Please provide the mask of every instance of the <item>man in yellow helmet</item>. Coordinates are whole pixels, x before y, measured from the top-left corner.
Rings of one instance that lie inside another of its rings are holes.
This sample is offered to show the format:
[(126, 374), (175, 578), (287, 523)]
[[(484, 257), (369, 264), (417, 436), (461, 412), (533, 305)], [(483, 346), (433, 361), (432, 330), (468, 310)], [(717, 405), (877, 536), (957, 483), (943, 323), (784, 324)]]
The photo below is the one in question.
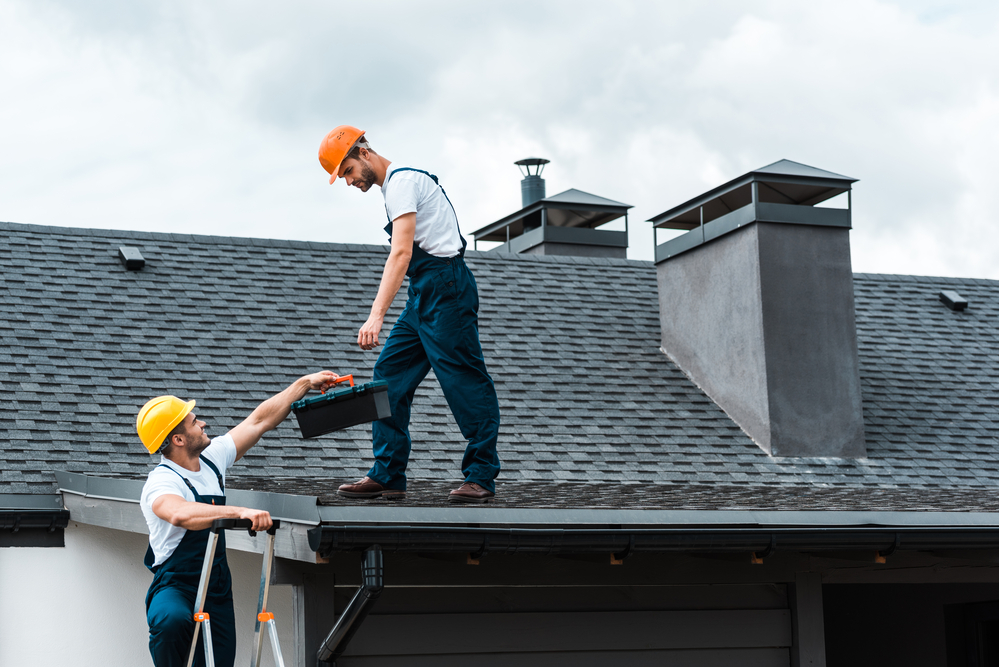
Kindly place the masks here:
[(342, 125), (329, 133), (320, 145), (319, 158), (332, 183), (338, 178), (366, 193), (373, 185), (379, 186), (385, 201), (391, 249), (368, 319), (359, 330), (357, 342), (362, 349), (370, 350), (377, 346), (385, 315), (407, 275), (409, 279), (408, 300), (374, 366), (373, 377), (386, 382), (392, 416), (372, 423), (374, 465), (362, 480), (339, 487), (338, 494), (358, 498), (399, 498), (405, 495), (407, 466), (411, 447), (409, 420), (414, 392), (432, 368), (467, 444), (461, 465), (463, 483), (448, 495), (449, 502), (484, 503), (493, 498), (500, 465), (497, 449), (500, 414), (495, 387), (486, 367), (478, 334), (478, 294), (475, 280), (464, 260), (466, 242), (459, 230), (457, 216), (437, 177), (426, 171), (393, 163), (373, 150), (360, 129)]
[[(225, 472), (267, 433), (287, 418), (291, 404), (311, 390), (327, 390), (338, 376), (327, 370), (304, 376), (278, 394), (261, 403), (245, 420), (223, 435), (209, 440), (204, 422), (192, 412), (196, 401), (184, 401), (173, 396), (162, 396), (149, 400), (138, 413), (136, 425), (139, 437), (151, 454), (161, 452), (160, 463), (149, 473), (141, 495), (140, 505), (148, 526), (150, 538), (144, 564), (155, 574), (146, 597), (147, 619), (150, 630), (150, 649), (155, 667), (186, 666), (194, 629), (193, 612), (211, 523), (218, 518), (239, 518), (252, 520), (253, 530), (264, 531), (273, 525), (268, 511), (225, 505)], [(232, 667), (235, 657), (235, 629), (229, 568), (226, 561), (224, 535), (220, 535), (204, 610), (211, 616), (214, 662), (217, 667)], [(202, 643), (198, 643), (194, 665), (206, 665)]]

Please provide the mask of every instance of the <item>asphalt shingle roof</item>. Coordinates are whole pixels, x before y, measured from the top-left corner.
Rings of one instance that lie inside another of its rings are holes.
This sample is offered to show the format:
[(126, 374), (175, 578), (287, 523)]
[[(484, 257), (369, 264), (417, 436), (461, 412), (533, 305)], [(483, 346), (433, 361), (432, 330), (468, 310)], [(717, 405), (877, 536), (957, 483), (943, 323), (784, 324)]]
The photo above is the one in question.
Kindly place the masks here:
[[(862, 460), (769, 458), (660, 351), (656, 274), (651, 263), (625, 260), (501, 255), (470, 252), (467, 257), (480, 287), (480, 333), (487, 364), (496, 382), (502, 414), (500, 482), (685, 483), (729, 488), (744, 486), (856, 486), (991, 491), (999, 486), (999, 281), (857, 274), (855, 285), (868, 458)], [(377, 353), (360, 351), (354, 341), (376, 291), (387, 247), (47, 227), (0, 223), (0, 339), (0, 493), (52, 493), (55, 468), (97, 475), (144, 475), (153, 462), (134, 435), (135, 412), (148, 398), (165, 392), (198, 399), (198, 412), (217, 434), (235, 425), (260, 402), (304, 373), (324, 367), (367, 381)], [(301, 440), (293, 417), (266, 438), (232, 471), (233, 477), (342, 480), (361, 477), (370, 463), (370, 427), (357, 427), (318, 439)], [(417, 393), (411, 429), (414, 441), (409, 478), (437, 482), (458, 480), (463, 443), (435, 379), (429, 378)], [(148, 262), (142, 271), (127, 271), (116, 256), (120, 245), (138, 246)], [(954, 313), (936, 300), (940, 289), (955, 289), (971, 302), (967, 311)], [(405, 299), (401, 293), (385, 321), (393, 322)]]

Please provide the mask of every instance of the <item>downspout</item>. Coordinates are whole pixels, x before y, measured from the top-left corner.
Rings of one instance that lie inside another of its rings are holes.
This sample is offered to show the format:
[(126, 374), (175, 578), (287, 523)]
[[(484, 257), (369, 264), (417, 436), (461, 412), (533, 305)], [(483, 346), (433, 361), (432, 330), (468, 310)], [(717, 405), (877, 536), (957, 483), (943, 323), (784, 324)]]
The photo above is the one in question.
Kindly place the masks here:
[(382, 591), (384, 570), (381, 546), (373, 545), (362, 553), (362, 585), (341, 615), (320, 648), (317, 655), (319, 662), (335, 665), (337, 659), (345, 650)]

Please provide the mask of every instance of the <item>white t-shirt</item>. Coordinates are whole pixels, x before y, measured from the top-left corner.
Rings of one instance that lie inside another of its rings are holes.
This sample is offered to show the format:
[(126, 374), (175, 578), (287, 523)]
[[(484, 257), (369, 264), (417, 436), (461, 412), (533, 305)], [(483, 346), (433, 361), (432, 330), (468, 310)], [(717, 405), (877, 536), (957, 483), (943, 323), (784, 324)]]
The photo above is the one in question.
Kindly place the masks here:
[(434, 256), (443, 257), (454, 257), (461, 251), (462, 245), (456, 216), (441, 187), (425, 174), (415, 171), (402, 171), (389, 178), (392, 173), (403, 165), (391, 165), (386, 177), (386, 184), (382, 188), (388, 219), (394, 221), (401, 215), (416, 212), (416, 220), (414, 241), (424, 251)]
[[(148, 475), (141, 494), (140, 506), (149, 529), (149, 541), (155, 556), (154, 565), (159, 565), (172, 555), (186, 533), (186, 529), (173, 525), (157, 516), (151, 508), (156, 499), (165, 494), (177, 495), (188, 501), (195, 501), (194, 495), (180, 475), (189, 480), (200, 495), (224, 495), (215, 472), (202, 461), (198, 473), (188, 470), (161, 456), (160, 463), (168, 467), (155, 467)], [(225, 471), (234, 464), (236, 457), (236, 447), (230, 433), (214, 438), (201, 455), (214, 463), (225, 480)]]

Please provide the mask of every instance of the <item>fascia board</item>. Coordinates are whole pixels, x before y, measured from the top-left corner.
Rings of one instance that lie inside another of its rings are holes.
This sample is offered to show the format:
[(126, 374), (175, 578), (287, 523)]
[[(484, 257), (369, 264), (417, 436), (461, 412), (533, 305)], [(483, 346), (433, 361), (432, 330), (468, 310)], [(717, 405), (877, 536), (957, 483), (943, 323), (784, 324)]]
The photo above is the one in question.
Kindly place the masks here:
[(57, 494), (48, 494), (44, 495), (36, 494), (5, 494), (0, 494), (0, 509), (5, 510), (41, 510), (46, 511), (63, 509), (62, 496)]

